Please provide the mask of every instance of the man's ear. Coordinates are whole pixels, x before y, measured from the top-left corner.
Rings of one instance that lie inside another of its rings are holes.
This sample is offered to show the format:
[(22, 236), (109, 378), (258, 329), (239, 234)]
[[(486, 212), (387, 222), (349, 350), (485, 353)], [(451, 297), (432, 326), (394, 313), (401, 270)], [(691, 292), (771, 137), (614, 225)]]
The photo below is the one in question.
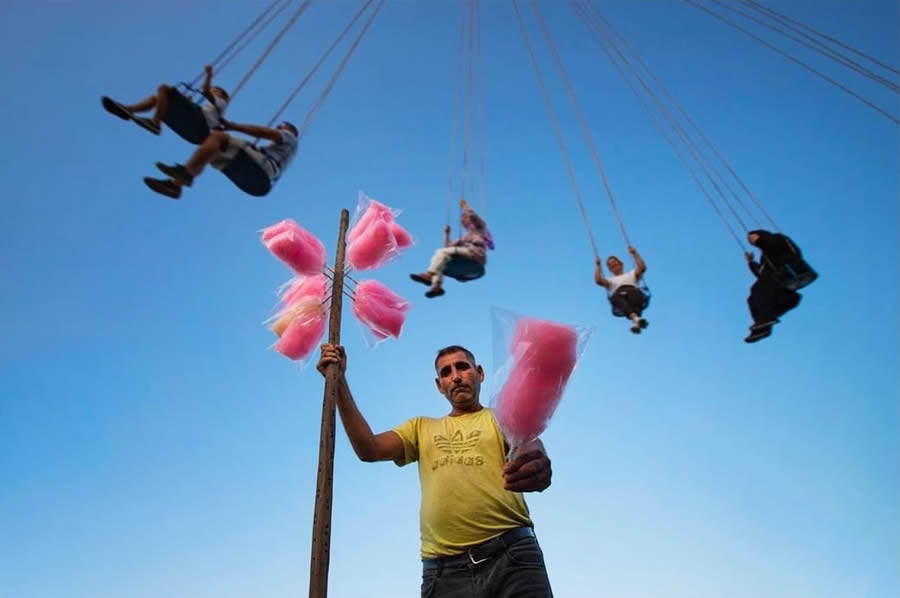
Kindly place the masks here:
[(435, 377), (435, 382), (438, 392), (439, 390), (439, 393), (443, 394), (442, 389), (440, 383), (440, 378)]
[(477, 364), (476, 369), (477, 370), (479, 377), (479, 382), (483, 382), (485, 377), (485, 374), (482, 366)]

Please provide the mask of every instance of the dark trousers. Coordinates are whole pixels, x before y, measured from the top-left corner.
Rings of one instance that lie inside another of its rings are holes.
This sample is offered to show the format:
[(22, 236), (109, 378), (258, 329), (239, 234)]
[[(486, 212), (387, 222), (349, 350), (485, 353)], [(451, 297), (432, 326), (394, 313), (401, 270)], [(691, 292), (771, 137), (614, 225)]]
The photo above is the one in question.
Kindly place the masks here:
[(458, 560), (437, 567), (424, 569), (421, 590), (421, 598), (552, 598), (552, 592), (540, 547), (535, 537), (527, 537), (515, 541), (483, 562), (475, 564), (468, 560)]
[(779, 318), (799, 304), (802, 297), (799, 293), (785, 289), (773, 280), (760, 278), (756, 281), (751, 288), (748, 300), (748, 306), (752, 317), (755, 323), (769, 322)]
[(641, 317), (645, 300), (645, 297), (642, 291), (636, 287), (629, 285), (622, 285), (608, 298), (615, 308), (626, 316), (629, 316), (633, 313)]

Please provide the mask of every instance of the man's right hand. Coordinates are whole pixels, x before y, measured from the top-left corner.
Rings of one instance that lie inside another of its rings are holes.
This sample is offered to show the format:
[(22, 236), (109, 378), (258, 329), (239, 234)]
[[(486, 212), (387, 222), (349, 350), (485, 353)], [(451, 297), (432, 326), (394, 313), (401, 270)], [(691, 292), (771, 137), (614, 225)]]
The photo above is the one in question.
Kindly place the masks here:
[(316, 366), (318, 371), (324, 376), (330, 364), (338, 364), (340, 375), (343, 376), (346, 370), (347, 358), (343, 346), (326, 343), (321, 346), (321, 354), (320, 359)]

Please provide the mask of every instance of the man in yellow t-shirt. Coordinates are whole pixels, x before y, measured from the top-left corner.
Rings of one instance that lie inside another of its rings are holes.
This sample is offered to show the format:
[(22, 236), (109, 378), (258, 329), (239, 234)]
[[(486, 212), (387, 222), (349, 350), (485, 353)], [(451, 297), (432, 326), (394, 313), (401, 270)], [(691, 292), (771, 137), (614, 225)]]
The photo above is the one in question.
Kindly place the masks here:
[(332, 364), (340, 368), (337, 406), (351, 445), (360, 459), (368, 462), (393, 460), (399, 467), (417, 461), (422, 493), (420, 512), (421, 555), (423, 564), (421, 598), (553, 598), (541, 550), (522, 492), (542, 491), (550, 485), (552, 469), (542, 443), (539, 439), (517, 449), (514, 458), (506, 463), (508, 446), (490, 410), (480, 405), (479, 394), (485, 373), (470, 351), (456, 344), (440, 350), (435, 360), (436, 386), (450, 404), (451, 412), (443, 418), (415, 417), (390, 431), (374, 434), (356, 406), (345, 377), (346, 355), (341, 346), (324, 344), (317, 368), (324, 374)]

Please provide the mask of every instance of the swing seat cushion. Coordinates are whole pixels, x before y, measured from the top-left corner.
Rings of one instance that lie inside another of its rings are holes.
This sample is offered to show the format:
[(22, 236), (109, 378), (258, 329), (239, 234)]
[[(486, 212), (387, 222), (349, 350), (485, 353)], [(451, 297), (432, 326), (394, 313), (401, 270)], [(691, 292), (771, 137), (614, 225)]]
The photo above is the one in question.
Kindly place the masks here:
[(201, 107), (174, 87), (170, 87), (167, 94), (168, 106), (163, 122), (173, 131), (188, 142), (197, 145), (201, 144), (210, 135), (210, 130)]
[(451, 258), (444, 271), (444, 275), (454, 279), (460, 282), (464, 282), (477, 279), (481, 277), (485, 274), (485, 266), (479, 262), (457, 255)]

